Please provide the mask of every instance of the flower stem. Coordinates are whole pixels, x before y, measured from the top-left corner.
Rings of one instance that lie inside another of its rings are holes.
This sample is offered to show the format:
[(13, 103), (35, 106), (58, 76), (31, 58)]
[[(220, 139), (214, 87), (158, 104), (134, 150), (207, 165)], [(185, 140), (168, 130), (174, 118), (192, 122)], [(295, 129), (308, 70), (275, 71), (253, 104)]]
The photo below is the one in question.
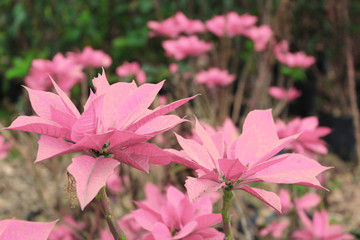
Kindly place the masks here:
[(224, 189), (223, 200), (222, 214), (223, 224), (223, 228), (225, 235), (225, 240), (232, 240), (231, 228), (231, 224), (229, 216), (229, 209), (231, 205), (231, 200), (233, 196), (232, 190), (230, 188), (226, 188)]
[(101, 209), (104, 215), (110, 230), (115, 240), (126, 240), (126, 237), (124, 233), (120, 228), (116, 220), (112, 211), (109, 198), (107, 196), (105, 187), (102, 187), (97, 197)]

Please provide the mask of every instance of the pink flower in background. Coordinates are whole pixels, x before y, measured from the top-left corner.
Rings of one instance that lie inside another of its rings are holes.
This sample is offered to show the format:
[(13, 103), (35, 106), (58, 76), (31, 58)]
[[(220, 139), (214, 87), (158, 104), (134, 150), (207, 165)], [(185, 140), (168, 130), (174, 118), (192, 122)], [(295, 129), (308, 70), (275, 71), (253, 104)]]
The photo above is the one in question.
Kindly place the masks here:
[(262, 25), (258, 27), (257, 26), (253, 26), (245, 31), (244, 35), (249, 38), (254, 42), (254, 49), (257, 51), (264, 51), (266, 48), (267, 44), (269, 41), (273, 33), (271, 29), (268, 25)]
[[(294, 201), (296, 208), (297, 211), (300, 210), (310, 211), (310, 209), (316, 207), (321, 201), (320, 196), (314, 193), (308, 193), (298, 198), (296, 197), (295, 196)], [(294, 208), (291, 198), (289, 194), (285, 189), (281, 188), (278, 195), (279, 195), (282, 207), (282, 213), (287, 213)]]
[(68, 57), (73, 58), (75, 62), (83, 66), (84, 68), (89, 67), (97, 68), (100, 67), (104, 67), (106, 68), (110, 66), (112, 62), (112, 60), (110, 56), (102, 51), (103, 50), (95, 50), (90, 46), (86, 46), (83, 50), (83, 51), (79, 53), (69, 52), (67, 54)]
[(289, 45), (287, 41), (283, 40), (275, 46), (274, 51), (275, 56), (278, 61), (285, 65), (292, 68), (294, 67), (303, 68), (307, 68), (311, 66), (311, 65), (315, 63), (315, 58), (311, 56), (307, 56), (304, 52), (290, 53), (289, 50)]
[[(125, 189), (123, 184), (124, 184), (119, 172), (120, 172), (120, 168), (119, 167), (115, 169), (114, 173), (109, 176), (107, 180), (106, 185), (107, 189), (109, 189), (112, 193), (116, 193), (123, 192)], [(123, 176), (124, 180), (126, 181), (130, 180), (128, 176)]]
[(226, 70), (222, 70), (217, 68), (211, 68), (207, 70), (203, 70), (196, 74), (195, 78), (195, 82), (198, 84), (204, 84), (210, 89), (215, 89), (220, 86), (226, 86), (232, 83), (235, 79), (235, 75), (231, 74)]
[(296, 89), (297, 88), (292, 87), (287, 90), (286, 89), (274, 86), (273, 86), (268, 89), (269, 96), (270, 95), (274, 98), (280, 100), (284, 100), (288, 102), (290, 102), (296, 99), (301, 96), (302, 92)]
[(171, 63), (169, 66), (169, 71), (173, 74), (174, 74), (179, 71), (178, 65), (174, 63)]
[(34, 222), (12, 219), (8, 219), (4, 220), (0, 220), (0, 240), (46, 240), (57, 221), (55, 221), (48, 223), (38, 222)]
[(152, 30), (149, 34), (151, 37), (159, 35), (162, 36), (166, 36), (171, 38), (175, 38), (179, 36), (180, 33), (193, 34), (197, 33), (201, 33), (205, 31), (205, 27), (203, 23), (199, 20), (193, 20), (189, 19), (181, 12), (177, 12), (175, 15), (161, 22), (153, 21), (148, 21), (147, 26)]
[(5, 142), (4, 136), (0, 135), (0, 160), (5, 159), (7, 157), (8, 153), (10, 150), (12, 146), (12, 143), (8, 142)]
[(262, 237), (264, 237), (270, 234), (271, 234), (272, 237), (276, 239), (281, 239), (283, 236), (283, 232), (289, 225), (289, 221), (290, 220), (286, 219), (279, 222), (275, 222), (271, 223), (266, 227), (260, 230), (259, 235)]
[(210, 50), (212, 46), (212, 44), (201, 40), (196, 36), (192, 36), (184, 37), (186, 36), (182, 36), (178, 38), (180, 39), (174, 40), (167, 40), (162, 43), (162, 45), (165, 50), (168, 57), (173, 57), (177, 60), (181, 60), (189, 56), (198, 56)]
[(76, 232), (76, 231), (80, 231), (85, 228), (85, 224), (81, 223), (77, 223), (71, 216), (65, 216), (61, 219), (65, 222), (63, 224), (59, 224), (54, 230), (52, 230), (49, 236), (49, 240), (74, 240), (78, 239)]
[(190, 139), (185, 139), (178, 135), (176, 136), (183, 151), (169, 150), (167, 151), (177, 154), (178, 158), (173, 158), (174, 162), (190, 167), (197, 170), (198, 178), (188, 177), (185, 184), (190, 199), (193, 200), (210, 192), (216, 191), (220, 188), (231, 185), (231, 189), (241, 189), (255, 196), (279, 212), (281, 212), (281, 203), (279, 197), (274, 193), (260, 189), (248, 186), (249, 183), (262, 181), (275, 183), (298, 184), (315, 188), (324, 189), (315, 177), (328, 168), (321, 165), (317, 162), (304, 156), (297, 154), (285, 154), (275, 155), (290, 143), (296, 139), (299, 135), (294, 135), (284, 139), (279, 139), (276, 130), (276, 126), (272, 118), (271, 110), (256, 110), (249, 113), (245, 121), (242, 134), (237, 138), (227, 147), (223, 140), (222, 133), (218, 132), (210, 136), (203, 128), (197, 120), (195, 130), (200, 139), (200, 142)]
[(308, 218), (304, 211), (298, 211), (299, 216), (305, 228), (301, 230), (296, 231), (292, 234), (291, 239), (296, 240), (310, 240), (308, 239), (317, 240), (342, 240), (355, 239), (354, 235), (348, 234), (344, 234), (343, 226), (338, 225), (329, 225), (329, 221), (327, 212), (323, 209), (322, 211), (314, 213), (312, 220)]
[(293, 142), (286, 147), (286, 148), (294, 151), (298, 153), (303, 154), (309, 157), (314, 158), (316, 157), (316, 153), (323, 154), (327, 154), (328, 150), (327, 149), (326, 144), (323, 140), (319, 139), (327, 135), (331, 132), (331, 129), (327, 127), (318, 127), (318, 118), (314, 116), (310, 116), (302, 119), (296, 118), (291, 121), (287, 124), (278, 118), (277, 123), (277, 131), (280, 138), (284, 138), (294, 134), (300, 134), (300, 136)]
[[(53, 82), (57, 94), (34, 90), (27, 88), (32, 106), (37, 116), (19, 116), (8, 129), (30, 132), (41, 134), (36, 162), (41, 161), (68, 153), (79, 152), (84, 154), (74, 158), (68, 169), (69, 173), (75, 178), (78, 198), (82, 209), (95, 197), (98, 192), (106, 183), (107, 178), (111, 175), (120, 162), (127, 164), (140, 170), (148, 172), (150, 163), (163, 165), (169, 163), (170, 157), (168, 153), (152, 144), (144, 142), (155, 136), (172, 128), (185, 120), (175, 115), (165, 115), (195, 97), (180, 100), (164, 106), (160, 106), (153, 110), (148, 109), (165, 81), (155, 84), (144, 84), (138, 87), (133, 83), (120, 82), (110, 86), (104, 73), (93, 79), (93, 84), (96, 90), (95, 94), (91, 91), (88, 99), (84, 107), (84, 111), (81, 115), (66, 94)], [(106, 158), (102, 156), (112, 154), (114, 158)]]
[(142, 71), (138, 62), (124, 62), (124, 63), (116, 68), (116, 74), (121, 77), (131, 76), (135, 76), (136, 79), (139, 84), (144, 84), (146, 81), (146, 75), (144, 71), (143, 70)]
[(231, 38), (237, 35), (243, 34), (247, 29), (248, 28), (254, 25), (257, 21), (257, 17), (246, 13), (242, 15), (237, 14), (239, 13), (234, 12), (230, 12), (225, 15), (216, 16), (209, 20), (205, 23), (207, 29), (214, 34), (219, 37), (221, 37), (226, 36)]
[(34, 59), (32, 62), (29, 74), (25, 78), (25, 82), (27, 86), (33, 89), (38, 90), (49, 90), (52, 86), (50, 77), (52, 77), (65, 92), (69, 93), (72, 87), (77, 83), (81, 82), (85, 80), (85, 76), (82, 70), (82, 65), (81, 65), (74, 61), (74, 59), (64, 57), (61, 53), (57, 53), (54, 57), (52, 61), (43, 59)]
[(178, 239), (189, 240), (193, 239), (216, 240), (221, 240), (224, 238), (224, 234), (211, 227), (209, 227), (222, 221), (221, 214), (212, 214), (213, 209), (212, 207), (213, 203), (209, 197), (200, 198), (192, 203), (186, 195), (172, 186), (168, 187), (165, 194), (162, 194), (158, 188), (150, 183), (148, 183), (145, 190), (146, 200), (135, 204), (140, 208), (131, 213), (139, 226), (149, 232), (141, 239), (152, 240), (162, 239), (173, 240)]

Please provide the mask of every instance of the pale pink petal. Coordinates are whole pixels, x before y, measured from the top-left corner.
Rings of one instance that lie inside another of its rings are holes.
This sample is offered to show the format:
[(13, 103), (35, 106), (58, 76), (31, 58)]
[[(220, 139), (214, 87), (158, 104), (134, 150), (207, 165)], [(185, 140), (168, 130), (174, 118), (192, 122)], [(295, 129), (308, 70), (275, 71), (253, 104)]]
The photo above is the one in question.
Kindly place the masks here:
[(198, 230), (193, 234), (192, 234), (188, 237), (186, 237), (182, 240), (223, 240), (225, 237), (224, 233), (221, 232), (213, 228), (208, 228), (204, 229)]
[(222, 221), (222, 215), (220, 214), (207, 214), (199, 216), (195, 219), (198, 223), (196, 230), (203, 229), (201, 228), (206, 228), (214, 225)]
[(135, 133), (141, 135), (156, 135), (166, 131), (187, 120), (177, 117), (179, 116), (173, 115), (167, 115), (163, 116), (159, 116), (147, 122), (137, 129)]
[(35, 162), (39, 162), (48, 159), (65, 154), (65, 153), (76, 152), (76, 150), (72, 151), (71, 151), (70, 147), (74, 144), (65, 141), (65, 140), (57, 138), (51, 137), (45, 135), (41, 135), (39, 140), (38, 143), (39, 146), (36, 159)]
[(159, 223), (159, 222), (155, 224), (152, 230), (152, 234), (154, 238), (154, 239), (169, 240), (174, 239), (171, 234), (167, 226), (162, 223)]
[(46, 240), (57, 221), (49, 222), (51, 223), (33, 222), (12, 219), (10, 220), (4, 220), (0, 221), (0, 240)]
[(256, 188), (252, 188), (246, 185), (242, 186), (244, 187), (236, 188), (233, 189), (241, 189), (247, 192), (256, 197), (274, 209), (280, 213), (281, 213), (281, 203), (279, 198), (275, 193), (271, 192), (261, 189)]
[(181, 191), (176, 188), (172, 186), (169, 186), (167, 189), (166, 194), (168, 202), (172, 205), (176, 207), (178, 207), (181, 201), (186, 197), (185, 196)]
[(296, 198), (295, 200), (295, 204), (298, 209), (310, 210), (312, 208), (316, 206), (320, 203), (321, 199), (320, 199), (319, 195), (318, 195), (314, 193), (310, 193), (306, 194), (300, 198)]
[(198, 221), (190, 221), (192, 222), (188, 222), (185, 226), (183, 226), (180, 230), (173, 238), (174, 240), (178, 239), (182, 239), (186, 236), (190, 234), (190, 233), (194, 231), (198, 223), (196, 222)]
[(140, 226), (145, 229), (149, 231), (153, 231), (154, 228), (156, 223), (160, 222), (161, 218), (161, 216), (157, 214), (154, 214), (148, 211), (141, 209), (137, 209), (139, 210), (132, 211), (132, 213), (135, 219)]
[(230, 180), (233, 181), (234, 184), (247, 169), (238, 159), (230, 160), (232, 159), (220, 159), (218, 160), (220, 167), (220, 168), (223, 172), (226, 180)]
[(126, 164), (139, 170), (142, 171), (148, 172), (149, 170), (149, 159), (147, 156), (141, 155), (142, 156), (136, 155), (132, 156), (131, 154), (126, 153), (120, 149), (113, 149), (112, 152), (114, 154), (114, 158), (121, 162)]
[(114, 148), (121, 148), (129, 146), (135, 144), (143, 142), (150, 139), (152, 136), (143, 135), (139, 135), (133, 132), (128, 131), (124, 131), (115, 129), (113, 129), (114, 133), (110, 138), (109, 141), (110, 143), (108, 149), (109, 151)]
[(221, 187), (225, 185), (224, 181), (220, 183), (207, 179), (201, 179), (190, 177), (188, 177), (185, 183), (185, 187), (186, 187), (189, 198), (191, 202), (201, 197), (206, 195), (207, 193), (214, 192), (221, 188)]
[(277, 129), (272, 116), (272, 112), (271, 108), (266, 110), (254, 110), (249, 113), (246, 118), (243, 127), (243, 132), (247, 132), (248, 131), (259, 134), (262, 138), (268, 142), (275, 141), (279, 140), (277, 133)]
[(75, 178), (76, 182), (76, 190), (82, 211), (86, 206), (86, 205), (92, 201), (98, 193), (101, 188), (105, 185), (108, 177), (112, 174), (114, 170), (119, 164), (117, 160), (110, 158), (104, 158), (102, 157), (94, 158), (90, 156), (81, 155), (72, 159), (72, 162), (67, 169), (71, 175)]
[(63, 138), (69, 140), (71, 140), (70, 134), (70, 130), (66, 128), (64, 128), (60, 126), (56, 123), (52, 121), (35, 116), (19, 116), (18, 118), (13, 121), (11, 125), (7, 128), (6, 129), (18, 130), (22, 131), (29, 132), (46, 135), (54, 137)]
[(81, 117), (79, 112), (75, 106), (69, 98), (61, 89), (55, 82), (52, 78), (51, 80), (56, 91), (60, 97), (63, 102), (63, 103), (70, 113), (71, 113), (77, 118)]
[(323, 210), (319, 212), (315, 212), (313, 218), (313, 230), (316, 237), (320, 238), (325, 236), (326, 234), (327, 229), (328, 225), (328, 220), (329, 222), (328, 216), (325, 210)]
[(285, 89), (279, 87), (273, 86), (268, 89), (269, 96), (270, 95), (276, 99), (281, 100), (285, 100), (287, 98), (287, 94)]

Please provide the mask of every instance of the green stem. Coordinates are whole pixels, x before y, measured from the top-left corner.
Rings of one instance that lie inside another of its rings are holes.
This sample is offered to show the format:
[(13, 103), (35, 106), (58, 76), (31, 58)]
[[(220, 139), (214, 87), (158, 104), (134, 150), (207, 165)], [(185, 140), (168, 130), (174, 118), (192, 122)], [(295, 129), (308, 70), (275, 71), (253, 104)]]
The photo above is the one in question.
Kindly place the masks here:
[(120, 228), (115, 218), (111, 208), (110, 201), (106, 194), (106, 189), (104, 186), (100, 191), (97, 197), (101, 209), (104, 215), (110, 230), (115, 240), (126, 240), (126, 237), (124, 233)]
[(231, 227), (231, 222), (229, 216), (229, 211), (231, 204), (231, 200), (233, 196), (231, 188), (226, 188), (224, 189), (223, 200), (222, 214), (223, 224), (223, 228), (225, 235), (225, 240), (232, 240)]

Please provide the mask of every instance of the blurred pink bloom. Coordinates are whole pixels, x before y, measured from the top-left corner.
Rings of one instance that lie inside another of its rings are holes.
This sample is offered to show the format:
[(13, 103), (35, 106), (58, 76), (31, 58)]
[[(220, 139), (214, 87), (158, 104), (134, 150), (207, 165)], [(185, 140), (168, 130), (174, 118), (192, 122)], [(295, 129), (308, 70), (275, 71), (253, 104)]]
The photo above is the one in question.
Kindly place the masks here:
[(5, 142), (4, 136), (0, 135), (0, 160), (5, 159), (7, 157), (8, 153), (10, 150), (12, 146), (12, 143), (8, 142)]
[(21, 220), (9, 219), (0, 220), (0, 240), (46, 240), (57, 221), (49, 222), (51, 223), (35, 222), (25, 221)]
[[(294, 198), (294, 202), (297, 210), (301, 210), (310, 211), (311, 208), (316, 207), (321, 201), (320, 196), (314, 193), (308, 193), (299, 198)], [(291, 198), (289, 194), (285, 189), (281, 188), (278, 195), (279, 195), (282, 207), (282, 213), (287, 213), (294, 208)]]
[(251, 28), (247, 29), (244, 35), (249, 38), (254, 42), (254, 49), (257, 51), (264, 51), (273, 33), (271, 29), (268, 25), (262, 25), (258, 27), (256, 26), (252, 26)]
[(148, 234), (140, 239), (147, 240), (155, 240), (159, 239), (170, 240), (180, 239), (187, 240), (195, 239), (214, 240), (221, 240), (224, 238), (224, 234), (210, 227), (211, 226), (220, 222), (222, 218), (220, 214), (212, 214), (213, 209), (212, 207), (213, 203), (209, 197), (200, 198), (192, 204), (186, 195), (172, 186), (168, 187), (165, 194), (162, 194), (158, 188), (152, 184), (148, 183), (145, 190), (146, 200), (141, 202), (135, 202), (139, 209), (132, 212), (132, 214), (137, 223), (144, 229), (148, 231)]
[(269, 96), (270, 95), (274, 98), (280, 100), (284, 100), (290, 102), (296, 99), (301, 96), (302, 92), (293, 87), (289, 88), (289, 90), (286, 90), (286, 89), (274, 86), (273, 86), (268, 89)]
[[(149, 108), (165, 81), (156, 84), (144, 84), (137, 88), (135, 82), (127, 83), (122, 81), (110, 86), (104, 73), (93, 79), (93, 84), (96, 90), (95, 94), (91, 91), (82, 115), (68, 97), (54, 81), (53, 83), (57, 94), (34, 90), (27, 88), (32, 106), (37, 116), (19, 116), (8, 129), (30, 132), (41, 134), (36, 162), (69, 153), (80, 152), (84, 154), (73, 158), (68, 168), (69, 173), (75, 178), (77, 193), (82, 210), (95, 196), (106, 183), (107, 178), (112, 174), (115, 168), (121, 162), (143, 171), (149, 172), (149, 163), (164, 165), (170, 162), (170, 154), (152, 144), (145, 142), (153, 137), (172, 128), (178, 124), (187, 120), (174, 115), (165, 115), (182, 105), (194, 97), (179, 100), (164, 106), (160, 106), (153, 110)], [(114, 158), (103, 158), (110, 153)]]
[(354, 235), (348, 234), (344, 234), (343, 226), (337, 225), (329, 225), (329, 221), (327, 211), (323, 210), (319, 212), (315, 212), (312, 221), (308, 218), (304, 211), (298, 211), (299, 216), (305, 228), (306, 229), (296, 231), (292, 234), (291, 239), (296, 240), (310, 240), (308, 239), (317, 240), (342, 240), (355, 239)]
[(167, 40), (162, 43), (162, 45), (165, 50), (168, 57), (173, 57), (177, 60), (181, 60), (189, 56), (198, 56), (210, 50), (212, 46), (212, 44), (201, 40), (196, 36), (190, 36), (186, 37), (184, 36), (180, 36), (179, 39), (175, 40)]
[(226, 70), (222, 70), (217, 68), (211, 68), (207, 70), (203, 70), (196, 74), (195, 78), (195, 82), (198, 84), (204, 84), (210, 89), (215, 89), (220, 86), (226, 86), (232, 83), (235, 79), (235, 75), (231, 74)]
[(49, 240), (76, 240), (77, 238), (75, 232), (77, 231), (81, 231), (86, 226), (82, 223), (78, 223), (70, 216), (65, 216), (61, 219), (65, 222), (63, 224), (59, 224), (54, 230), (52, 230), (49, 236)]
[(257, 21), (257, 17), (246, 13), (242, 15), (238, 15), (238, 13), (234, 12), (230, 12), (225, 15), (216, 16), (206, 22), (205, 24), (208, 30), (214, 34), (219, 37), (227, 36), (227, 37), (231, 38), (237, 35), (243, 34), (247, 29), (248, 28), (254, 25)]
[[(119, 174), (120, 170), (119, 166), (118, 168), (115, 169), (114, 173), (109, 176), (107, 180), (106, 185), (107, 189), (108, 189), (113, 193), (117, 193), (122, 192), (125, 190), (122, 179)], [(123, 176), (124, 180), (127, 181), (129, 180), (129, 177), (127, 176)]]
[(171, 63), (169, 66), (169, 71), (173, 74), (174, 74), (179, 71), (178, 65), (174, 63)]
[(54, 57), (52, 61), (43, 59), (33, 59), (30, 70), (29, 75), (25, 77), (25, 82), (27, 86), (33, 89), (38, 90), (49, 90), (52, 86), (50, 78), (51, 76), (65, 92), (69, 93), (71, 89), (76, 83), (81, 82), (85, 80), (85, 76), (82, 70), (82, 66), (76, 62), (72, 58), (68, 58), (64, 57), (61, 53), (57, 53)]
[(307, 56), (304, 52), (290, 53), (289, 50), (289, 45), (287, 41), (283, 40), (275, 46), (274, 51), (275, 56), (278, 61), (285, 65), (292, 68), (294, 67), (303, 68), (307, 68), (311, 66), (311, 65), (315, 63), (315, 58), (311, 56)]
[(260, 231), (259, 235), (262, 237), (266, 236), (270, 234), (271, 234), (272, 237), (276, 239), (279, 239), (283, 237), (283, 232), (289, 225), (289, 221), (290, 220), (286, 219), (279, 222), (275, 222), (271, 223), (266, 227), (260, 230)]
[(210, 136), (196, 119), (195, 130), (201, 141), (198, 142), (191, 139), (185, 139), (178, 135), (176, 136), (183, 151), (169, 150), (167, 151), (177, 154), (178, 158), (173, 158), (174, 162), (184, 165), (197, 170), (198, 178), (188, 177), (185, 186), (188, 192), (189, 198), (193, 200), (208, 193), (230, 185), (232, 189), (241, 189), (255, 196), (279, 212), (281, 212), (281, 203), (279, 197), (274, 193), (260, 189), (248, 186), (249, 183), (262, 181), (276, 183), (296, 184), (323, 189), (315, 176), (328, 169), (315, 161), (299, 154), (285, 154), (275, 155), (290, 143), (296, 139), (298, 135), (290, 136), (284, 139), (279, 139), (276, 130), (276, 126), (272, 117), (271, 110), (256, 110), (249, 113), (245, 121), (243, 128), (243, 133), (237, 138), (227, 147), (223, 140), (223, 135), (220, 131)]
[(110, 56), (102, 51), (103, 50), (95, 50), (90, 46), (86, 46), (83, 50), (82, 52), (78, 53), (73, 52), (69, 52), (68, 51), (67, 56), (74, 59), (74, 61), (83, 66), (84, 68), (89, 67), (97, 68), (100, 67), (104, 67), (106, 68), (110, 66), (112, 62), (112, 60)]
[(138, 62), (124, 62), (124, 63), (116, 68), (116, 74), (121, 77), (131, 76), (135, 76), (136, 80), (139, 84), (144, 84), (146, 81), (146, 75), (144, 71), (143, 70), (142, 71)]
[(177, 12), (175, 15), (161, 22), (153, 21), (148, 21), (147, 26), (152, 30), (149, 34), (151, 37), (159, 35), (162, 36), (166, 36), (171, 38), (175, 38), (179, 36), (180, 33), (193, 34), (197, 33), (201, 33), (205, 31), (205, 27), (203, 23), (199, 20), (193, 20), (189, 19), (181, 12)]
[(290, 149), (298, 153), (303, 154), (311, 158), (316, 158), (316, 153), (323, 154), (327, 154), (328, 150), (327, 151), (326, 143), (319, 138), (328, 135), (331, 131), (331, 129), (327, 127), (318, 127), (318, 118), (314, 116), (310, 116), (302, 119), (296, 118), (291, 121), (286, 125), (282, 120), (278, 119), (276, 125), (277, 123), (277, 131), (280, 138), (284, 138), (294, 134), (301, 134), (298, 138), (285, 148)]

